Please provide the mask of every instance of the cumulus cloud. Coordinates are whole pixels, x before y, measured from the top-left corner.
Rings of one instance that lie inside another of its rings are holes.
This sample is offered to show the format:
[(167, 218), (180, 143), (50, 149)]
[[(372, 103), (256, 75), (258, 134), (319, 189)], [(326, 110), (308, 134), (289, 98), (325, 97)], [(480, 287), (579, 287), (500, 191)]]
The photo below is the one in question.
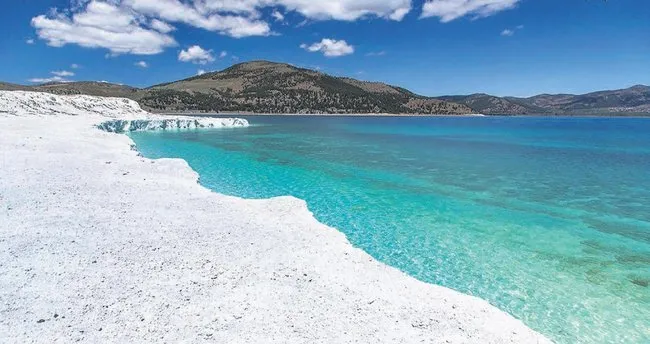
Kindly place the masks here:
[(134, 64), (134, 65), (141, 68), (148, 68), (149, 66), (147, 62), (145, 61), (139, 61)]
[[(259, 16), (259, 10), (268, 7), (280, 7), (289, 12), (297, 12), (306, 18), (318, 20), (325, 20), (329, 19), (351, 21), (370, 16), (400, 21), (411, 9), (411, 0), (200, 0), (194, 0), (195, 5), (198, 1), (201, 5), (197, 8), (206, 11), (218, 11)], [(276, 10), (270, 14), (277, 20), (277, 14), (285, 15)]]
[(150, 24), (150, 27), (155, 30), (162, 33), (168, 33), (173, 31), (177, 28), (163, 21), (157, 19), (153, 19)]
[(197, 45), (194, 45), (187, 49), (180, 52), (178, 56), (178, 60), (184, 62), (189, 62), (197, 64), (206, 64), (215, 61), (214, 57), (211, 50), (206, 50)]
[(49, 46), (60, 47), (70, 44), (75, 44), (89, 48), (106, 48), (114, 55), (127, 53), (141, 55), (148, 55), (160, 53), (167, 47), (175, 46), (177, 42), (170, 36), (160, 32), (142, 27), (134, 14), (126, 9), (108, 3), (96, 1), (91, 1), (80, 11), (69, 16), (55, 11), (48, 15), (42, 15), (32, 18), (31, 24), (36, 30), (39, 37), (46, 41)]
[(43, 78), (36, 78), (28, 79), (29, 82), (34, 83), (40, 84), (57, 82), (64, 83), (71, 82), (71, 81), (64, 78), (57, 76), (53, 76), (55, 77)]
[(220, 33), (237, 38), (249, 36), (265, 36), (271, 33), (270, 26), (266, 22), (256, 19), (255, 16), (234, 15), (226, 14), (237, 8), (229, 5), (236, 0), (222, 0), (218, 1), (210, 0), (203, 0), (184, 3), (177, 0), (124, 0), (122, 4), (143, 15), (155, 17), (171, 22), (178, 22), (199, 28)]
[(68, 77), (73, 76), (76, 74), (73, 72), (63, 70), (61, 71), (53, 71), (50, 73), (56, 76), (63, 77)]
[(502, 11), (514, 8), (520, 0), (428, 0), (424, 3), (421, 18), (434, 17), (439, 17), (441, 22), (446, 23), (465, 16), (470, 15), (476, 18), (487, 17)]
[(220, 55), (219, 53), (219, 58), (225, 58), (228, 54), (228, 52), (226, 51), (221, 51)]
[(398, 21), (402, 20), (406, 14), (410, 12), (411, 8), (411, 0), (274, 0), (276, 4), (283, 7), (287, 10), (297, 12), (309, 19), (322, 20), (331, 19), (349, 21), (353, 21), (362, 18), (371, 16)]
[(35, 43), (34, 39), (28, 39), (27, 38), (26, 43), (31, 45)]
[(310, 45), (302, 44), (300, 47), (310, 52), (322, 52), (325, 56), (330, 57), (337, 57), (342, 56), (349, 55), (354, 53), (354, 47), (350, 45), (344, 40), (322, 39), (321, 42), (314, 43)]
[(197, 75), (200, 76), (206, 73), (206, 71), (202, 69), (200, 69), (197, 71)]
[(148, 55), (160, 53), (165, 49), (177, 45), (171, 34), (175, 29), (173, 24), (178, 23), (236, 38), (273, 35), (270, 22), (284, 22), (287, 13), (293, 13), (302, 16), (305, 21), (316, 20), (333, 20), (352, 21), (374, 17), (389, 20), (401, 21), (412, 9), (412, 0), (70, 0), (70, 6), (62, 11), (52, 10), (48, 13), (32, 18), (31, 24), (36, 30), (39, 38), (44, 40), (49, 46), (58, 47), (74, 44), (90, 48), (104, 48), (109, 50), (111, 55), (127, 54)]
[(70, 82), (72, 81), (65, 78), (76, 75), (72, 72), (66, 71), (53, 71), (49, 73), (53, 75), (54, 76), (43, 78), (36, 78), (28, 79), (29, 82), (42, 84), (43, 83), (59, 82), (61, 83)]
[(75, 69), (79, 69), (81, 66), (77, 64), (73, 63), (74, 64), (71, 64), (70, 68)]

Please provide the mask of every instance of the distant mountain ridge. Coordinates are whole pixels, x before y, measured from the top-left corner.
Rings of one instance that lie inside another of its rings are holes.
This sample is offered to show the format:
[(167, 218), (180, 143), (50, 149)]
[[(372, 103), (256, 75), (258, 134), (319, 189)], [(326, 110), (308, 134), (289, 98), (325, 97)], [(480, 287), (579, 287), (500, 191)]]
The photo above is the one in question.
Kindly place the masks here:
[(269, 61), (252, 61), (234, 65), (223, 70), (144, 88), (139, 88), (102, 82), (86, 82), (54, 83), (32, 86), (25, 86), (0, 82), (0, 90), (23, 90), (45, 92), (57, 94), (85, 94), (99, 96), (124, 97), (138, 101), (143, 108), (156, 112), (222, 112), (283, 113), (325, 113), (344, 114), (348, 113), (425, 114), (462, 114), (479, 113), (489, 115), (613, 115), (650, 114), (650, 86), (639, 85), (620, 90), (594, 92), (582, 95), (560, 94), (555, 95), (543, 94), (527, 98), (509, 97), (499, 97), (481, 93), (476, 94), (433, 97), (421, 96), (403, 88), (379, 82), (362, 81), (346, 77), (336, 77), (317, 71)]
[(436, 97), (440, 99), (465, 104), (477, 112), (485, 114), (550, 115), (613, 115), (636, 114), (650, 114), (650, 86), (637, 85), (625, 89), (594, 92), (580, 95), (564, 94), (543, 94), (527, 98), (509, 97), (498, 97), (485, 94), (476, 94), (461, 96), (450, 96)]

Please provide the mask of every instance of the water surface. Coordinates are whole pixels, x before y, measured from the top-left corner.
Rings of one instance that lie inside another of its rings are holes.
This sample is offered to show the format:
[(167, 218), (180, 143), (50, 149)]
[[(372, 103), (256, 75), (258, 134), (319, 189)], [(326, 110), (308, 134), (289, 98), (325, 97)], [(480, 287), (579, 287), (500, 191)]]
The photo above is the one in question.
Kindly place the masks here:
[(343, 231), (355, 246), (419, 279), (475, 295), (508, 312), (559, 343), (650, 343), (650, 126), (650, 120), (635, 118), (550, 118), (504, 117), (473, 118), (319, 117), (248, 117), (253, 127), (238, 129), (131, 133), (140, 151), (149, 158), (174, 157), (184, 158), (200, 175), (202, 184), (217, 192), (248, 198), (265, 198), (288, 194), (304, 199), (318, 220)]

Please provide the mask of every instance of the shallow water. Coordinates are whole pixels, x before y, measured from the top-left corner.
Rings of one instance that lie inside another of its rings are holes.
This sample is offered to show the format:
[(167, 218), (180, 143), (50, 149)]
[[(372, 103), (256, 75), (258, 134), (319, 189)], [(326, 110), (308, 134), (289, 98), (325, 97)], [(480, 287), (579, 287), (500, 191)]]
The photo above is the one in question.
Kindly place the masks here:
[(559, 343), (650, 343), (650, 148), (650, 119), (540, 118), (506, 117), (468, 118), (278, 117), (249, 117), (252, 128), (161, 132), (138, 132), (130, 134), (141, 152), (149, 158), (174, 157), (184, 158), (200, 175), (202, 184), (218, 192), (248, 198), (265, 198), (288, 194), (304, 199), (318, 220), (343, 231), (355, 246), (423, 281), (439, 284), (485, 299)]

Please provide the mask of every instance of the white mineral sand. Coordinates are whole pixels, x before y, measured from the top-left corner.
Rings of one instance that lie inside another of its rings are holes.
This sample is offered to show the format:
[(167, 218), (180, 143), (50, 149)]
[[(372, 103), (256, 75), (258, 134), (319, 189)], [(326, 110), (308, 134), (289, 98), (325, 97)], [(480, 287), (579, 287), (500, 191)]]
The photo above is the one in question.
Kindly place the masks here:
[[(549, 343), (547, 339), (483, 300), (439, 286), (423, 283), (379, 262), (350, 245), (343, 234), (314, 220), (303, 201), (290, 197), (261, 200), (245, 200), (213, 193), (197, 184), (197, 176), (183, 160), (163, 159), (154, 161), (140, 157), (127, 136), (96, 130), (95, 125), (107, 119), (97, 114), (107, 111), (110, 117), (148, 116), (130, 101), (89, 97), (62, 97), (22, 92), (0, 92), (0, 343), (152, 343)], [(34, 116), (49, 106), (51, 116)]]

